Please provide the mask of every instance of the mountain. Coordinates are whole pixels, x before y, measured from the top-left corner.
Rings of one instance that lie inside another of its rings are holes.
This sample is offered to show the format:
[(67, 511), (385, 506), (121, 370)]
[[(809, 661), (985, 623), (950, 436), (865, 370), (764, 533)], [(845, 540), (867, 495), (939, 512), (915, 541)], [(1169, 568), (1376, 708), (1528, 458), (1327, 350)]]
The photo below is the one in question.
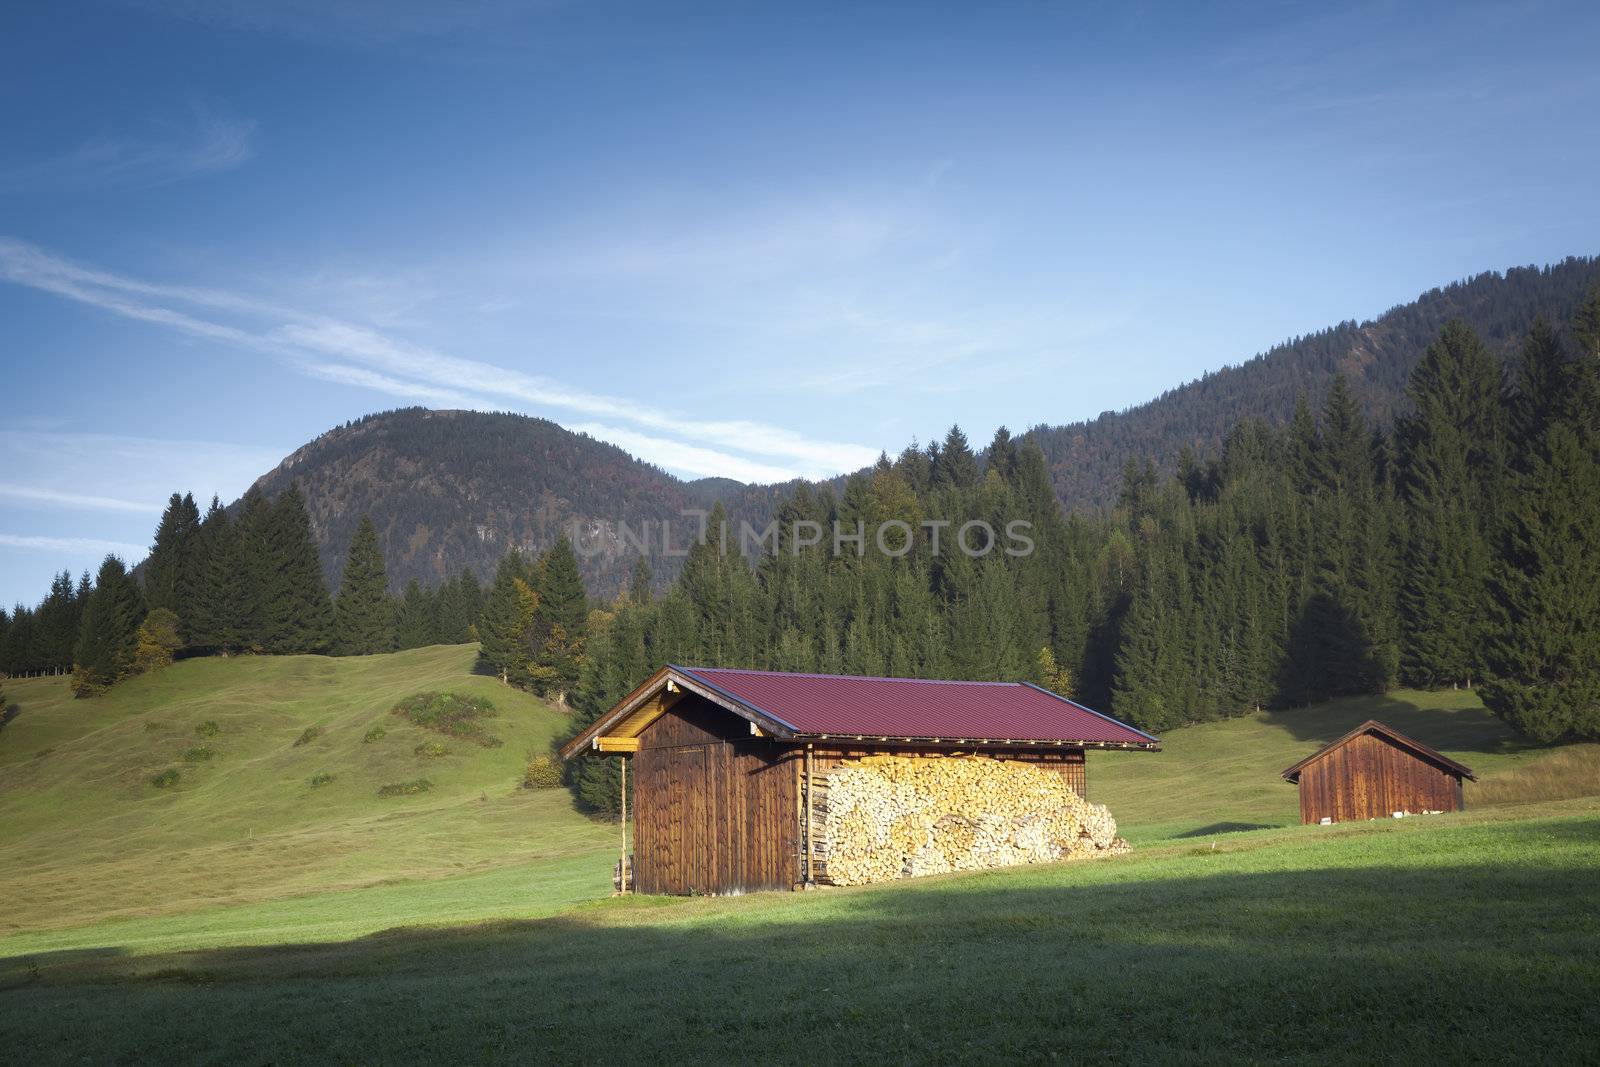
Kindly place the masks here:
[(1316, 410), (1336, 372), (1342, 371), (1372, 422), (1386, 427), (1403, 403), (1406, 381), (1424, 350), (1445, 323), (1458, 317), (1474, 328), (1503, 359), (1515, 352), (1533, 319), (1542, 313), (1552, 324), (1565, 325), (1587, 290), (1600, 281), (1600, 258), (1574, 257), (1554, 266), (1514, 268), (1503, 273), (1490, 272), (1428, 292), (1363, 324), (1351, 321), (1285, 343), (1240, 364), (1227, 367), (1166, 392), (1146, 404), (1072, 424), (1036, 427), (1029, 431), (1046, 453), (1058, 497), (1067, 509), (1108, 504), (1117, 497), (1123, 466), (1129, 457), (1151, 458), (1168, 473), (1185, 445), (1200, 455), (1216, 454), (1228, 430), (1243, 417), (1256, 417), (1280, 423), (1291, 416), (1296, 396), (1304, 391)]
[[(468, 567), (486, 580), (509, 546), (539, 552), (576, 524), (596, 553), (580, 560), (591, 594), (609, 597), (624, 585), (636, 555), (622, 527), (638, 536), (647, 521), (658, 548), (663, 518), (673, 523), (672, 544), (682, 546), (691, 523), (679, 513), (723, 503), (733, 521), (763, 525), (799, 483), (748, 486), (722, 477), (683, 481), (614, 447), (546, 420), (513, 414), (408, 409), (373, 415), (332, 430), (299, 449), (256, 483), (270, 497), (297, 479), (306, 497), (327, 576), (336, 588), (351, 537), (364, 513), (376, 523), (394, 589), (415, 578), (428, 585)], [(1284, 422), (1302, 391), (1318, 407), (1335, 373), (1342, 370), (1373, 423), (1386, 426), (1403, 404), (1405, 383), (1421, 354), (1445, 322), (1458, 317), (1474, 327), (1501, 357), (1512, 355), (1536, 315), (1564, 325), (1585, 292), (1600, 280), (1600, 258), (1571, 258), (1553, 266), (1486, 273), (1427, 293), (1366, 323), (1344, 322), (1173, 389), (1148, 403), (1081, 423), (1034, 427), (1028, 433), (1045, 451), (1059, 500), (1069, 509), (1101, 506), (1115, 500), (1128, 457), (1148, 457), (1170, 471), (1184, 445), (1201, 455), (1216, 454), (1227, 431), (1244, 416)], [(650, 558), (658, 586), (674, 578), (682, 559), (656, 552)], [(837, 492), (842, 477), (821, 484)]]
[[(608, 597), (622, 587), (638, 553), (623, 541), (623, 525), (637, 535), (647, 522), (658, 546), (662, 519), (673, 522), (672, 544), (683, 546), (694, 521), (679, 514), (724, 501), (734, 519), (768, 513), (789, 490), (786, 486), (747, 486), (723, 478), (685, 482), (610, 445), (543, 419), (512, 414), (411, 408), (368, 416), (331, 430), (298, 449), (255, 485), (270, 497), (298, 481), (306, 500), (330, 588), (337, 588), (349, 544), (363, 515), (370, 515), (378, 531), (392, 589), (399, 590), (413, 577), (428, 586), (468, 568), (487, 581), (499, 560), (511, 546), (537, 554), (577, 525), (594, 554), (579, 557), (590, 593)], [(672, 578), (681, 559), (657, 554), (651, 557), (658, 584)]]

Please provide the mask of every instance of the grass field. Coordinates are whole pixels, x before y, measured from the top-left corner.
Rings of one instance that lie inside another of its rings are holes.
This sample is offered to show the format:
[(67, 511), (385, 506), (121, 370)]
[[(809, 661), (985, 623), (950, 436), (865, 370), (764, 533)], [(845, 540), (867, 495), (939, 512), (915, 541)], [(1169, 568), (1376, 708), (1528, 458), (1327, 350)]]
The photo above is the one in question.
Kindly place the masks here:
[[(136, 678), (99, 699), (75, 702), (60, 679), (13, 680), (6, 691), (21, 711), (0, 733), (0, 944), (12, 936), (116, 921), (106, 935), (135, 936), (156, 917), (181, 916), (171, 929), (249, 928), (251, 913), (295, 936), (298, 925), (321, 925), (334, 937), (362, 931), (361, 917), (391, 923), (451, 914), (456, 890), (426, 884), (462, 874), (519, 887), (523, 907), (554, 906), (607, 893), (615, 833), (574, 811), (567, 791), (518, 788), (527, 752), (544, 749), (565, 718), (550, 706), (473, 673), (475, 649), (458, 645), (366, 658), (258, 657), (185, 661), (157, 674)], [(504, 743), (492, 749), (430, 733), (388, 713), (397, 700), (426, 690), (450, 690), (487, 696), (499, 710), (488, 729)], [(421, 778), (433, 783), (428, 793), (380, 798), (379, 787)], [(359, 905), (340, 891), (366, 888), (389, 906)], [(429, 759), (414, 750), (428, 740), (443, 740), (449, 754)], [(180, 773), (177, 785), (157, 789), (151, 778), (171, 767)], [(384, 728), (381, 739), (364, 740), (374, 725)], [(192, 762), (196, 748), (209, 749), (209, 758)], [(318, 774), (332, 774), (332, 782), (313, 787)], [(314, 727), (322, 732), (296, 745)]]
[[(576, 814), (565, 792), (517, 789), (523, 758), (562, 725), (560, 712), (472, 673), (472, 648), (437, 648), (363, 659), (245, 659), (183, 663), (94, 701), (70, 701), (59, 679), (7, 683), (21, 711), (0, 736), (0, 1047), (13, 1062), (78, 1061), (795, 1060), (1326, 1059), (1332, 1049), (1345, 1058), (1584, 1059), (1600, 1022), (1600, 804), (1600, 782), (1600, 745), (1537, 749), (1519, 743), (1467, 693), (1402, 693), (1171, 731), (1163, 753), (1092, 753), (1090, 798), (1109, 804), (1138, 850), (1128, 858), (917, 880), (888, 887), (714, 899), (606, 899), (616, 830)], [(1282, 768), (1367, 717), (1378, 717), (1476, 768), (1467, 814), (1334, 827), (1297, 827), (1295, 791), (1276, 777)], [(497, 702), (496, 749), (445, 739), (450, 754), (432, 759), (415, 752), (431, 735), (387, 713), (399, 699), (427, 689), (476, 693)], [(426, 776), (434, 788), (418, 796), (378, 797), (380, 786)], [(164, 790), (150, 780), (171, 766), (181, 777)]]
[(1152, 847), (1123, 859), (934, 878), (889, 887), (697, 900), (626, 899), (576, 907), (555, 918), (390, 932), (353, 941), (133, 955), (112, 945), (0, 961), (0, 1042), (16, 1063), (45, 1060), (255, 1062), (464, 1062), (1050, 1061), (1054, 1059), (1345, 1060), (1574, 1062), (1591, 1056), (1600, 1017), (1599, 803), (1564, 801), (1531, 811), (1329, 828), (1311, 827)]

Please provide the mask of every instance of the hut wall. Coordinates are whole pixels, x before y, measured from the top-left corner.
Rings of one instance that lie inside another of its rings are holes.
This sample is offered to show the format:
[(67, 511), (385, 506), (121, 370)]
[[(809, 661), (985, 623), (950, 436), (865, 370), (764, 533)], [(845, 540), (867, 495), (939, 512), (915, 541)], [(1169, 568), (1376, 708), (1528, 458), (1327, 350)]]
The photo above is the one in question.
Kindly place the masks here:
[(666, 894), (723, 893), (792, 887), (799, 877), (798, 752), (751, 738), (746, 722), (692, 695), (686, 697), (643, 732), (633, 764), (635, 814), (634, 877), (638, 892)]
[(1453, 774), (1380, 737), (1369, 733), (1358, 736), (1301, 769), (1299, 783), (1301, 814), (1303, 823), (1318, 823), (1325, 817), (1340, 822), (1390, 817), (1394, 812), (1452, 811), (1461, 810), (1461, 781)]

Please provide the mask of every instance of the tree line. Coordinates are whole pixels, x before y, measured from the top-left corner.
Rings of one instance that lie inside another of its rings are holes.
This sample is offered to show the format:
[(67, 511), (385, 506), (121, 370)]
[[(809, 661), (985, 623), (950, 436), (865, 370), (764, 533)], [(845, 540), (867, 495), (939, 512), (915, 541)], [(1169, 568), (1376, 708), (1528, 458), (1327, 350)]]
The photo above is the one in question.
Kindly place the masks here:
[[(1542, 741), (1600, 735), (1600, 288), (1560, 328), (1536, 322), (1509, 374), (1470, 327), (1451, 321), (1429, 342), (1407, 383), (1405, 410), (1390, 429), (1371, 426), (1341, 375), (1317, 411), (1302, 396), (1287, 424), (1243, 419), (1211, 456), (1183, 448), (1168, 476), (1150, 460), (1128, 463), (1114, 507), (1063, 513), (1039, 442), (1000, 431), (979, 455), (957, 426), (929, 447), (913, 446), (834, 486), (798, 485), (777, 508), (777, 540), (752, 562), (731, 535), (723, 507), (715, 507), (673, 586), (656, 596), (644, 558), (617, 599), (597, 607), (587, 599), (572, 546), (563, 539), (536, 559), (508, 553), (487, 592), (468, 571), (430, 591), (414, 583), (394, 598), (371, 521), (360, 522), (336, 598), (324, 586), (303, 498), (292, 484), (271, 501), (252, 489), (231, 518), (215, 501), (202, 519), (189, 496), (172, 497), (139, 582), (111, 558), (93, 581), (60, 575), (40, 605), (0, 619), (0, 667), (10, 673), (71, 669), (89, 694), (169, 652), (368, 653), (430, 643), (478, 640), (483, 664), (504, 681), (573, 705), (573, 734), (665, 662), (859, 674), (1034, 680), (1150, 730), (1395, 687), (1471, 686), (1513, 727)], [(1033, 552), (975, 557), (935, 545), (927, 518), (946, 525), (1029, 523)], [(894, 521), (911, 531), (910, 549), (899, 556), (795, 539), (800, 525), (876, 529)], [(570, 770), (581, 799), (602, 810), (616, 803), (613, 762), (584, 760)]]
[(8, 674), (71, 673), (75, 692), (90, 697), (122, 679), (183, 654), (363, 654), (475, 639), (474, 625), (483, 608), (484, 592), (470, 571), (429, 590), (412, 581), (401, 596), (391, 596), (373, 525), (364, 519), (352, 544), (343, 582), (336, 598), (326, 589), (303, 497), (292, 485), (270, 502), (255, 488), (245, 494), (234, 518), (214, 498), (203, 519), (191, 495), (173, 494), (157, 528), (151, 552), (136, 575), (119, 558), (108, 556), (92, 580), (87, 572), (76, 582), (63, 571), (38, 606), (0, 614), (0, 670)]
[[(1116, 505), (1098, 512), (1061, 513), (1037, 443), (999, 431), (980, 459), (957, 427), (928, 449), (914, 447), (845, 482), (841, 494), (801, 486), (779, 510), (780, 532), (799, 519), (845, 524), (942, 519), (1032, 522), (1037, 550), (1029, 556), (936, 554), (924, 534), (901, 559), (783, 543), (751, 566), (717, 534), (725, 516), (717, 509), (672, 589), (655, 598), (641, 569), (627, 594), (592, 617), (571, 737), (665, 662), (786, 670), (982, 679), (1031, 679), (1150, 730), (1393, 688), (1477, 687), (1489, 708), (1524, 734), (1544, 741), (1600, 736), (1600, 289), (1594, 290), (1564, 331), (1537, 321), (1508, 375), (1472, 329), (1452, 321), (1429, 343), (1408, 382), (1406, 411), (1388, 432), (1369, 425), (1341, 374), (1318, 412), (1302, 396), (1286, 426), (1250, 418), (1234, 426), (1218, 455), (1202, 458), (1185, 448), (1168, 478), (1150, 461), (1128, 463)], [(589, 807), (615, 810), (616, 761), (592, 759), (575, 763), (572, 784)]]

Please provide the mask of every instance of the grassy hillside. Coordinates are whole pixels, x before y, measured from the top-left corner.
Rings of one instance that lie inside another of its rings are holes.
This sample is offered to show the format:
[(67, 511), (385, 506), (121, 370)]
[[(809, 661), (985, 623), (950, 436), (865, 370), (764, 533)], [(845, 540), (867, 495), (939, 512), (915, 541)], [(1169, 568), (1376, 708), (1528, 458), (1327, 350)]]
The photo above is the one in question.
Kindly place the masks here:
[(1545, 748), (1521, 741), (1469, 691), (1418, 692), (1401, 690), (1380, 696), (1345, 699), (1302, 709), (1262, 713), (1170, 731), (1163, 736), (1164, 750), (1158, 753), (1090, 752), (1087, 789), (1091, 800), (1108, 805), (1124, 833), (1136, 844), (1172, 838), (1293, 825), (1299, 822), (1297, 790), (1279, 777), (1283, 769), (1368, 719), (1378, 719), (1467, 765), (1480, 779), (1466, 784), (1465, 800), (1469, 810), (1485, 805), (1523, 803), (1600, 794), (1600, 744)]
[[(527, 752), (544, 749), (564, 721), (560, 711), (472, 672), (475, 648), (457, 645), (365, 658), (273, 657), (191, 660), (131, 681), (96, 700), (73, 701), (63, 679), (10, 680), (6, 693), (21, 710), (0, 735), (0, 933), (55, 929), (97, 921), (179, 914), (367, 886), (515, 869), (523, 903), (532, 908), (606, 893), (614, 832), (576, 813), (565, 790), (527, 791), (518, 787)], [(388, 713), (397, 700), (430, 689), (487, 696), (499, 710), (488, 729), (504, 743), (491, 749), (433, 734)], [(379, 797), (379, 787), (422, 778), (433, 784), (425, 794)], [(443, 742), (448, 754), (429, 759), (414, 750), (426, 741)], [(159, 789), (151, 780), (166, 769), (177, 770), (177, 784)], [(307, 921), (316, 907), (289, 909)], [(373, 726), (384, 728), (381, 739), (364, 740)], [(430, 910), (449, 915), (447, 899)]]
[(1600, 857), (1600, 803), (1589, 799), (1526, 809), (1329, 828), (1305, 827), (1147, 848), (1127, 858), (931, 878), (887, 887), (713, 899), (621, 899), (579, 907), (557, 918), (388, 933), (345, 943), (136, 955), (117, 945), (0, 960), (0, 1042), (19, 1063), (47, 1060), (248, 1062), (985, 1061), (1230, 1059), (1324, 1062), (1332, 1048), (1344, 1059), (1573, 1061), (1589, 1057), (1600, 1020), (1600, 915), (1592, 905)]

